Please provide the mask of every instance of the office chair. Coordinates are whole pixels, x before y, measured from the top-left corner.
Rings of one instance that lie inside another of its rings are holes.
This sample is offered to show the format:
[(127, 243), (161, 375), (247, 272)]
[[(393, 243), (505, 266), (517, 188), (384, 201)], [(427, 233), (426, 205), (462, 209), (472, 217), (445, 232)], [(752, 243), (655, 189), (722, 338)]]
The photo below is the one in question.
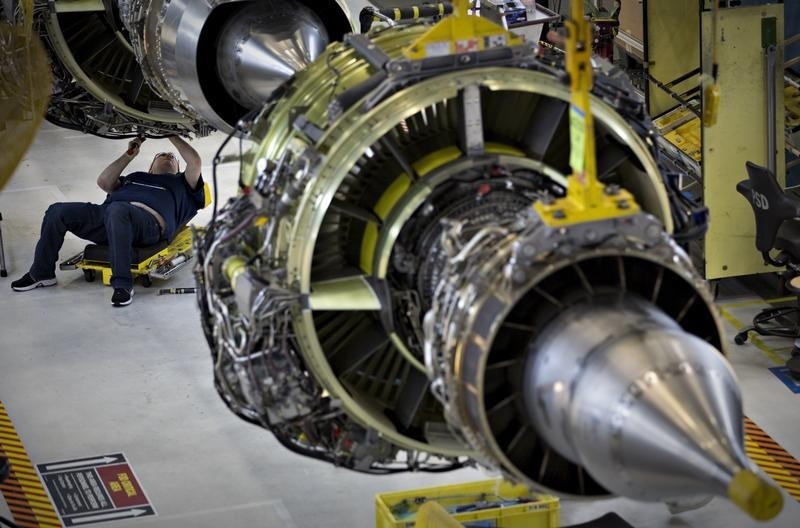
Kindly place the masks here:
[[(765, 263), (785, 268), (784, 281), (787, 290), (796, 295), (800, 295), (800, 194), (784, 191), (773, 174), (768, 169), (747, 161), (746, 166), (749, 178), (738, 183), (735, 189), (748, 200), (754, 212), (756, 228), (755, 246), (763, 256)], [(763, 310), (755, 316), (751, 326), (742, 330), (735, 338), (736, 344), (744, 344), (750, 331), (763, 335), (793, 338), (795, 342), (792, 357), (787, 363), (791, 375), (800, 380), (800, 306), (790, 307), (771, 307)], [(777, 250), (778, 254), (773, 259), (771, 250)]]

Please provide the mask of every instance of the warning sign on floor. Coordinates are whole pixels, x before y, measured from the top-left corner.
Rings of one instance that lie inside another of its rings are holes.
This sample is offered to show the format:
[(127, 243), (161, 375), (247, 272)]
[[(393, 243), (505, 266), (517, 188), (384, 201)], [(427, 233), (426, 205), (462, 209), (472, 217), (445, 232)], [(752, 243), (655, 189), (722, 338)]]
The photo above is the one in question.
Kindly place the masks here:
[(37, 467), (64, 526), (80, 526), (94, 523), (135, 518), (156, 514), (126, 459), (122, 453), (40, 464)]

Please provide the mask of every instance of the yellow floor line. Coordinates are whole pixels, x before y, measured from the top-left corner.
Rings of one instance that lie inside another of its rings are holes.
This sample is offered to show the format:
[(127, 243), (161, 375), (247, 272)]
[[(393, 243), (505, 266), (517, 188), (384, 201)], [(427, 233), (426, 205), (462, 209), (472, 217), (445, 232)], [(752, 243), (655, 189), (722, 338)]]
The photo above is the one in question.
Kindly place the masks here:
[[(0, 454), (8, 459), (11, 465), (11, 470), (8, 478), (0, 487), (0, 492), (12, 499), (7, 501), (10, 511), (18, 526), (35, 526), (51, 528), (61, 527), (61, 523), (39, 479), (26, 476), (35, 471), (2, 402), (0, 402), (0, 447)], [(35, 523), (31, 522), (31, 518), (36, 519)]]
[[(758, 336), (751, 332), (749, 336), (749, 341), (758, 348), (773, 364), (781, 366), (787, 361), (777, 354), (761, 340)], [(721, 309), (721, 316), (735, 328), (737, 332), (742, 330), (747, 325), (745, 325), (729, 312), (725, 309)]]
[(738, 308), (761, 305), (774, 304), (792, 301), (798, 298), (795, 296), (788, 296), (784, 297), (774, 298), (765, 300), (760, 298), (750, 299), (742, 301), (727, 303), (722, 303), (718, 305), (723, 309)]

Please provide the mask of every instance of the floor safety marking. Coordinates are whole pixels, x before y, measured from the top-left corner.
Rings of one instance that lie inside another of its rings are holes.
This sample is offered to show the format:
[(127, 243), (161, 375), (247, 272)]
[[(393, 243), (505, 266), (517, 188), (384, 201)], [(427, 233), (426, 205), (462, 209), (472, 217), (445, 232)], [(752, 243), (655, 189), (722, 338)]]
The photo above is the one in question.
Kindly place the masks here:
[(720, 306), (727, 309), (734, 308), (738, 308), (761, 305), (773, 305), (797, 300), (797, 296), (786, 296), (777, 298), (766, 299), (759, 298), (749, 299), (728, 303), (722, 303)]
[[(785, 365), (787, 358), (782, 357), (777, 351), (766, 344), (755, 331), (751, 331), (748, 336), (748, 340), (770, 360), (776, 366), (768, 369), (775, 377), (791, 391), (796, 394), (800, 394), (800, 384), (798, 380), (794, 379)], [(777, 304), (795, 299), (793, 296), (773, 299), (763, 300), (751, 300), (725, 304), (720, 305), (720, 310), (721, 316), (739, 332), (747, 326), (729, 311), (732, 308), (739, 308), (764, 304), (773, 306)], [(787, 349), (793, 348), (792, 342), (787, 339), (788, 344)]]
[(767, 369), (774, 375), (791, 391), (796, 394), (800, 394), (800, 381), (793, 376), (787, 366), (779, 366)]
[(0, 485), (0, 489), (16, 524), (19, 528), (58, 527), (62, 525), (42, 484), (36, 471), (33, 467), (2, 402), (0, 402), (0, 455), (8, 459), (11, 467), (8, 478)]
[(123, 452), (105, 455), (38, 464), (37, 467), (65, 527), (84, 526), (94, 523), (132, 519), (156, 514)]
[[(751, 332), (747, 339), (768, 358), (774, 365), (783, 365), (786, 361), (763, 342), (755, 332)], [(727, 309), (733, 307), (741, 307), (745, 303), (735, 303), (727, 305), (720, 305), (720, 310), (721, 316), (735, 328), (737, 332), (747, 327)], [(768, 303), (762, 300), (761, 303)]]
[(800, 502), (800, 463), (789, 453), (784, 449), (750, 419), (745, 417), (744, 423), (745, 427), (745, 447), (748, 455), (766, 473), (791, 496)]

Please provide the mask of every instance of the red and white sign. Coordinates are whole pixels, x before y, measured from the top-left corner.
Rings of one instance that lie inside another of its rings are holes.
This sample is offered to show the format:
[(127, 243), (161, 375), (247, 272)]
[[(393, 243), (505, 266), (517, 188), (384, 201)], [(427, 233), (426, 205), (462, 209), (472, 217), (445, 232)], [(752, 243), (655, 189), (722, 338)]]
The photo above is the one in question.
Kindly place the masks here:
[(36, 465), (38, 470), (64, 525), (68, 527), (157, 515), (123, 453), (115, 454), (54, 462)]
[(455, 45), (455, 50), (456, 54), (463, 53), (473, 52), (479, 50), (479, 42), (477, 38), (466, 39), (456, 40)]

